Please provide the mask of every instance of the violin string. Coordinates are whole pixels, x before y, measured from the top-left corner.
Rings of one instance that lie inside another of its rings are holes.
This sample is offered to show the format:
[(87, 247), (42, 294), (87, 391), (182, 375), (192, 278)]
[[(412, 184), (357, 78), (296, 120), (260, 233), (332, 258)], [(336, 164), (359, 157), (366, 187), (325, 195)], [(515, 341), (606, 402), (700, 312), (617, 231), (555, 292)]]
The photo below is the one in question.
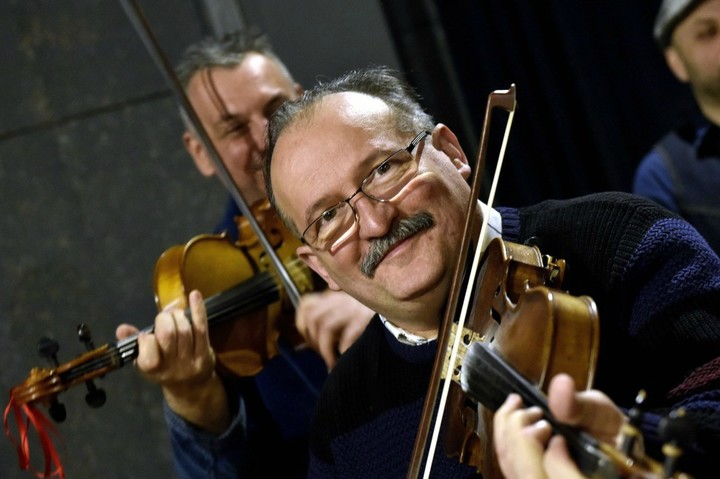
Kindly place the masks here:
[(61, 383), (66, 388), (70, 386), (76, 380), (84, 378), (88, 380), (94, 377), (85, 377), (92, 372), (98, 372), (97, 376), (101, 375), (99, 371), (107, 367), (111, 370), (119, 367), (123, 364), (119, 364), (114, 368), (110, 367), (117, 363), (113, 359), (117, 353), (117, 348), (110, 346), (106, 352), (87, 361), (60, 373)]
[[(277, 283), (267, 274), (258, 274), (250, 280), (251, 284), (247, 281), (229, 290), (208, 298), (205, 302), (208, 309), (208, 324), (212, 327), (228, 319), (230, 313), (242, 314), (267, 305), (267, 297), (277, 292)], [(66, 385), (93, 372), (115, 365), (115, 370), (137, 356), (137, 338), (141, 332), (153, 332), (154, 326), (148, 326), (138, 333), (128, 337), (116, 343), (110, 343), (107, 351), (61, 373), (62, 382)], [(237, 302), (236, 297), (242, 297), (244, 301)]]
[[(262, 273), (228, 290), (205, 299), (208, 317), (208, 323), (210, 327), (214, 326), (228, 319), (231, 313), (237, 315), (260, 308), (278, 299), (278, 289), (277, 274)], [(66, 388), (78, 380), (88, 380), (120, 367), (136, 357), (138, 353), (138, 336), (142, 333), (150, 333), (155, 329), (152, 325), (143, 329), (139, 332), (115, 343), (110, 343), (104, 347), (106, 351), (60, 373), (61, 383)], [(307, 276), (308, 270), (303, 261), (298, 258), (294, 258), (287, 264), (288, 270), (298, 277)], [(98, 373), (93, 376), (87, 377), (93, 372)], [(188, 309), (185, 314), (190, 314)], [(237, 300), (242, 297), (242, 301)]]
[[(254, 276), (253, 278), (215, 296), (208, 298), (205, 302), (208, 314), (208, 321), (212, 326), (219, 320), (224, 320), (223, 315), (236, 311), (240, 313), (252, 310), (252, 305), (263, 306), (273, 301), (277, 300), (277, 286), (268, 273), (261, 273)], [(268, 298), (275, 293), (274, 298)], [(239, 297), (243, 301), (238, 301)]]
[(563, 436), (566, 440), (577, 465), (583, 473), (592, 476), (596, 470), (600, 461), (608, 462), (607, 455), (603, 453), (597, 440), (591, 436), (577, 429), (558, 422), (550, 411), (545, 396), (531, 383), (513, 369), (487, 344), (476, 342), (471, 345), (467, 352), (466, 359), (463, 363), (461, 384), (464, 390), (473, 398), (493, 411), (500, 407), (509, 393), (514, 392), (520, 395), (525, 406), (537, 406), (542, 410), (545, 418), (553, 428), (555, 432)]

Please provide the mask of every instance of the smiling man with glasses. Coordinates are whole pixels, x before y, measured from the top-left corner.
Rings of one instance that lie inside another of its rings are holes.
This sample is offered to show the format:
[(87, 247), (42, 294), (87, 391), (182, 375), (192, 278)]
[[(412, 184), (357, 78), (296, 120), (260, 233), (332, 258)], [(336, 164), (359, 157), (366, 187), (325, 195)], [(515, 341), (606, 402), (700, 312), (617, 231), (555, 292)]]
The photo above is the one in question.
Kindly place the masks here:
[[(304, 241), (297, 254), (327, 281), (331, 289), (345, 291), (379, 313), (331, 373), (319, 403), (311, 432), (311, 477), (405, 477), (437, 346), (438, 326), (448, 299), (470, 194), (468, 161), (454, 133), (446, 125), (437, 124), (422, 110), (413, 91), (384, 68), (354, 71), (317, 87), (279, 109), (270, 121), (265, 169), (268, 195), (288, 227)], [(569, 265), (564, 287), (575, 295), (587, 294), (596, 300), (603, 325), (596, 385), (621, 406), (630, 406), (639, 388), (645, 388), (654, 401), (644, 417), (658, 419), (654, 412), (682, 403), (703, 428), (706, 451), (720, 446), (720, 393), (708, 395), (695, 373), (720, 360), (720, 260), (690, 225), (655, 204), (627, 194), (605, 193), (564, 201), (549, 201), (522, 208), (479, 208), (489, 214), (488, 236), (520, 244), (532, 238), (542, 242), (543, 253), (566, 259)], [(554, 389), (567, 407), (552, 411), (560, 418), (584, 428), (601, 421), (607, 431), (617, 432), (624, 419), (618, 408), (602, 394), (573, 394), (572, 385)], [(445, 456), (441, 443), (436, 450), (433, 477), (470, 477), (475, 471)], [(499, 457), (507, 477), (528, 477), (518, 463), (541, 467), (543, 463), (531, 454)], [(511, 401), (499, 419), (521, 417), (499, 425), (507, 432), (519, 424), (530, 427), (538, 418)], [(541, 443), (528, 449), (541, 454), (551, 431), (541, 424), (536, 428), (544, 435), (517, 435)], [(690, 451), (690, 466), (702, 469), (712, 459)], [(567, 416), (573, 406), (587, 413), (576, 417)]]
[(370, 198), (382, 202), (391, 201), (415, 175), (418, 169), (419, 152), (416, 156), (413, 152), (418, 145), (430, 132), (424, 131), (416, 136), (406, 148), (398, 150), (371, 171), (358, 188), (351, 196), (325, 211), (309, 224), (301, 236), (303, 242), (317, 249), (324, 250), (331, 250), (338, 247), (354, 232), (358, 221), (357, 214), (350, 201), (361, 192)]

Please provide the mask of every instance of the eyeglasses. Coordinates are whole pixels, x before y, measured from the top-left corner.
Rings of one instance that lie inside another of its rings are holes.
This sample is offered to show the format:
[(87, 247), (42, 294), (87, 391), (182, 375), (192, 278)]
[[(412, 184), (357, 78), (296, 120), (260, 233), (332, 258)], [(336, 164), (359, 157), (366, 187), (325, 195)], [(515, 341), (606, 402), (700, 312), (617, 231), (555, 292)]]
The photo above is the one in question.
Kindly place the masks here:
[(423, 130), (412, 140), (408, 146), (395, 152), (373, 169), (351, 196), (326, 210), (318, 217), (310, 223), (303, 233), (301, 238), (304, 243), (320, 250), (331, 249), (341, 244), (354, 233), (358, 223), (357, 211), (350, 202), (358, 194), (362, 192), (368, 197), (379, 202), (388, 202), (394, 199), (417, 173), (420, 155), (414, 155), (413, 151), (419, 143), (432, 133)]

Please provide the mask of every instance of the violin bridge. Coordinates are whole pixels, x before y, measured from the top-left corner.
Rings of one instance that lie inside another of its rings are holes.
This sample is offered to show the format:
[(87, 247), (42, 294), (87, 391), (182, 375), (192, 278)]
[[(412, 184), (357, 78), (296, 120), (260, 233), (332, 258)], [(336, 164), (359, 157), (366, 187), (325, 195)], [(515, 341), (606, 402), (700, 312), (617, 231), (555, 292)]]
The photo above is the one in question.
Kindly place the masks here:
[[(448, 372), (451, 372), (451, 379), (460, 385), (460, 375), (463, 361), (466, 355), (468, 349), (471, 344), (478, 341), (482, 342), (486, 342), (486, 336), (478, 332), (473, 331), (463, 326), (462, 333), (458, 347), (457, 355), (450, 366), (452, 351), (452, 344), (449, 345), (445, 353), (445, 358), (443, 363), (441, 379), (446, 379), (448, 376)], [(451, 338), (455, 338), (458, 331), (457, 323), (453, 323), (451, 327)]]

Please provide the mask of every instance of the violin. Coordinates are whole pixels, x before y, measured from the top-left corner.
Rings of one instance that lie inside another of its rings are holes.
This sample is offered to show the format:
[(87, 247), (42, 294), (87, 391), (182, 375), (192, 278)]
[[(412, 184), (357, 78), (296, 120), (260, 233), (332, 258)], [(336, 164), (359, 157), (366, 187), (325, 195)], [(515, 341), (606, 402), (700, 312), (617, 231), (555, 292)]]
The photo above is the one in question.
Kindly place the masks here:
[[(160, 311), (170, 305), (187, 308), (189, 291), (198, 289), (206, 299), (210, 328), (210, 340), (222, 371), (243, 377), (257, 374), (268, 360), (280, 354), (278, 343), (280, 337), (293, 347), (299, 347), (305, 342), (294, 326), (294, 309), (274, 271), (265, 251), (244, 217), (236, 217), (238, 240), (232, 244), (224, 234), (196, 236), (184, 245), (173, 246), (165, 251), (156, 262), (153, 281), (156, 305)], [(311, 271), (294, 253), (300, 242), (287, 231), (266, 199), (252, 206), (252, 212), (302, 294), (315, 289), (314, 276)]]
[[(226, 234), (196, 236), (185, 244), (171, 247), (159, 257), (154, 270), (155, 301), (160, 310), (170, 306), (187, 308), (189, 292), (197, 288), (203, 295), (208, 317), (211, 343), (216, 352), (219, 373), (251, 376), (257, 374), (268, 360), (282, 353), (278, 343), (281, 338), (297, 348), (304, 340), (294, 327), (294, 309), (257, 238), (241, 216), (237, 221), (239, 229), (238, 240), (234, 243), (229, 241)], [(35, 407), (41, 403), (56, 422), (62, 422), (66, 415), (64, 406), (58, 400), (59, 394), (74, 386), (85, 384), (87, 388), (86, 401), (93, 409), (105, 404), (105, 392), (96, 386), (94, 381), (134, 360), (138, 354), (137, 334), (114, 343), (108, 343), (96, 348), (92, 343), (88, 326), (82, 323), (78, 328), (78, 335), (88, 348), (86, 353), (63, 364), (57, 363), (58, 344), (45, 337), (38, 344), (39, 353), (54, 362), (55, 368), (34, 367), (25, 381), (10, 390), (10, 402), (4, 413), (5, 432), (17, 446), (22, 469), (29, 468), (29, 454), (27, 442), (28, 427), (20, 418), (24, 415), (37, 431), (46, 457), (45, 478), (53, 475), (49, 469), (51, 461), (59, 466), (60, 462), (49, 435), (54, 429)], [(253, 210), (291, 274), (300, 291), (307, 292), (314, 288), (314, 275), (294, 254), (299, 242), (287, 231), (266, 200), (253, 206)], [(15, 413), (19, 441), (10, 435), (8, 422), (10, 413)], [(140, 332), (152, 332), (153, 326), (148, 326)]]
[[(198, 235), (185, 244), (169, 248), (158, 259), (154, 271), (155, 299), (160, 310), (170, 305), (187, 308), (187, 294), (197, 288), (204, 295), (211, 335), (218, 347), (221, 365), (239, 376), (250, 376), (259, 372), (265, 361), (278, 354), (277, 339), (285, 332), (297, 343), (300, 334), (293, 330), (292, 316), (281, 318), (284, 313), (293, 313), (285, 300), (282, 286), (263, 260), (264, 255), (257, 251), (257, 242), (244, 237), (234, 244), (223, 235)], [(11, 397), (16, 405), (40, 402), (48, 405), (52, 417), (58, 421), (64, 420), (64, 412), (56, 406), (58, 394), (74, 386), (85, 383), (120, 368), (138, 356), (137, 334), (119, 341), (95, 348), (68, 362), (52, 368), (33, 368), (25, 381), (11, 389)], [(260, 203), (257, 208), (264, 223), (270, 226), (279, 251), (284, 255), (291, 271), (303, 291), (310, 291), (313, 287), (311, 271), (294, 255), (297, 241), (284, 228), (270, 208)], [(40, 352), (53, 357), (57, 350), (50, 339), (42, 339), (39, 345)], [(83, 324), (78, 327), (78, 336), (89, 335), (87, 326)], [(148, 326), (140, 332), (152, 332), (153, 326)], [(102, 405), (95, 398), (94, 407)]]
[[(162, 51), (139, 6), (134, 0), (121, 0), (122, 6), (146, 47), (175, 94), (179, 104), (215, 166), (217, 175), (243, 214), (239, 224), (240, 240), (234, 245), (223, 236), (202, 235), (185, 244), (171, 248), (163, 254), (156, 265), (154, 277), (156, 303), (160, 309), (173, 305), (187, 308), (187, 293), (196, 288), (204, 295), (211, 331), (211, 343), (218, 352), (218, 364), (223, 370), (243, 376), (256, 374), (267, 360), (282, 352), (277, 339), (282, 335), (301, 341), (287, 315), (290, 310), (298, 305), (300, 293), (312, 289), (309, 270), (300, 266), (293, 252), (297, 246), (269, 207), (269, 202), (252, 209), (248, 206), (188, 99), (167, 58)], [(92, 407), (98, 407), (105, 403), (105, 393), (94, 385), (94, 380), (125, 365), (138, 356), (137, 335), (96, 348), (91, 341), (88, 326), (83, 324), (78, 327), (79, 338), (85, 343), (88, 352), (61, 366), (57, 360), (58, 343), (44, 338), (39, 345), (40, 352), (54, 364), (52, 368), (33, 368), (25, 381), (12, 389), (4, 417), (6, 433), (16, 445), (22, 469), (29, 469), (28, 423), (32, 423), (40, 438), (45, 460), (44, 477), (64, 474), (60, 461), (48, 433), (52, 426), (34, 406), (43, 403), (56, 423), (65, 419), (65, 410), (57, 396), (68, 388), (85, 383), (89, 391), (85, 401)], [(19, 441), (13, 438), (8, 425), (10, 413), (15, 414)], [(140, 332), (151, 332), (151, 326)], [(279, 257), (281, 252), (286, 258), (286, 262)]]
[(493, 110), (497, 108), (508, 112), (509, 116), (487, 208), (491, 207), (495, 189), (515, 108), (515, 85), (508, 90), (492, 92), (488, 99), (478, 161), (474, 174), (463, 236), (444, 318), (439, 331), (438, 348), (407, 477), (417, 478), (424, 463), (424, 478), (430, 477), (435, 448), (442, 430), (445, 454), (473, 467), (486, 479), (503, 478), (493, 447), (493, 413), (511, 392), (519, 393), (526, 404), (541, 407), (555, 431), (567, 438), (573, 456), (581, 471), (591, 477), (615, 478), (628, 477), (658, 478), (687, 476), (674, 470), (677, 459), (682, 452), (674, 438), (670, 438), (665, 464), (660, 464), (644, 455), (639, 428), (630, 421), (625, 429), (622, 449), (598, 441), (553, 419), (544, 399), (550, 379), (558, 373), (566, 373), (573, 378), (578, 390), (592, 388), (599, 347), (599, 317), (595, 302), (588, 296), (577, 297), (561, 290), (566, 268), (565, 261), (541, 254), (537, 246), (509, 243), (497, 238), (483, 245), (489, 215), (484, 214), (480, 225), (478, 209), (481, 173), (487, 152), (489, 129)]
[(452, 372), (447, 413), (444, 417), (446, 430), (445, 449), (446, 454), (474, 467), (486, 477), (502, 477), (492, 450), (492, 415), (490, 410), (478, 408), (475, 402), (470, 401), (465, 388), (461, 386), (461, 374), (464, 370), (462, 358), (467, 359), (467, 351), (477, 344), (489, 345), (537, 388), (546, 391), (551, 378), (561, 372), (569, 374), (579, 389), (589, 389), (594, 377), (599, 347), (599, 319), (596, 305), (589, 296), (576, 297), (557, 289), (565, 272), (565, 262), (548, 256), (542, 257), (538, 246), (528, 246), (505, 242), (499, 238), (491, 241), (485, 251), (479, 275), (481, 279), (475, 292), (477, 299), (463, 329), (461, 343), (464, 350), (452, 368), (443, 368)]
[[(599, 441), (585, 432), (558, 422), (549, 410), (546, 399), (536, 386), (510, 366), (506, 360), (487, 343), (475, 342), (470, 346), (463, 364), (462, 387), (470, 397), (494, 411), (502, 404), (510, 391), (522, 396), (524, 404), (539, 407), (543, 412), (544, 417), (551, 425), (555, 433), (560, 434), (565, 438), (571, 455), (584, 475), (595, 478), (665, 478), (690, 479), (689, 475), (675, 470), (677, 460), (682, 452), (678, 438), (692, 435), (692, 425), (684, 419), (682, 412), (670, 415), (662, 420), (659, 428), (662, 436), (669, 439), (664, 448), (667, 460), (662, 464), (646, 456), (644, 452), (638, 425), (641, 412), (637, 407), (631, 410), (632, 420), (624, 426), (624, 440), (620, 448)], [(493, 471), (488, 477), (501, 477), (497, 471)]]

